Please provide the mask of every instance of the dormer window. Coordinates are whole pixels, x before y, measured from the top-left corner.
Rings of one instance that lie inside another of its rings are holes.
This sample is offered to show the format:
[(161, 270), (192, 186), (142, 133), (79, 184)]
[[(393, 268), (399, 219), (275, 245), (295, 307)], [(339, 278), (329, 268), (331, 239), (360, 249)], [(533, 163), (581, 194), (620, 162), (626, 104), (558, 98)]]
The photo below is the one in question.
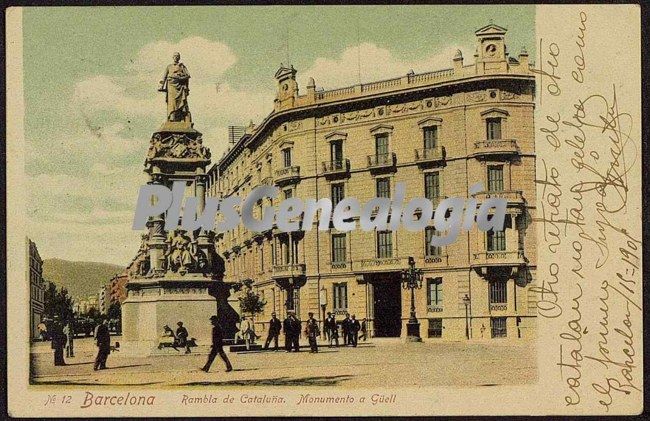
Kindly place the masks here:
[(497, 117), (486, 118), (486, 130), (487, 140), (493, 140), (502, 139), (502, 119)]

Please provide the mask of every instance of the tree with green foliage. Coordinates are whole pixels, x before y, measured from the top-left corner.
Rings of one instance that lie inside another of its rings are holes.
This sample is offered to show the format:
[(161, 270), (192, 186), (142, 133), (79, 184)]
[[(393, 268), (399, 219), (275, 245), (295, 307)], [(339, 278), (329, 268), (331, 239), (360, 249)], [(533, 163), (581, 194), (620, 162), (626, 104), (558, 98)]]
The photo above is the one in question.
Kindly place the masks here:
[(252, 281), (244, 281), (243, 284), (246, 288), (246, 289), (242, 296), (239, 297), (242, 312), (249, 315), (254, 318), (255, 315), (263, 312), (264, 307), (266, 303), (259, 294), (255, 293), (252, 289)]
[(111, 302), (110, 306), (109, 306), (107, 314), (110, 321), (115, 323), (117, 332), (121, 332), (121, 304), (118, 302)]
[(71, 299), (66, 288), (58, 289), (54, 283), (50, 282), (44, 296), (44, 313), (47, 318), (51, 320), (58, 317), (61, 320), (70, 320), (74, 318), (73, 303), (72, 297)]

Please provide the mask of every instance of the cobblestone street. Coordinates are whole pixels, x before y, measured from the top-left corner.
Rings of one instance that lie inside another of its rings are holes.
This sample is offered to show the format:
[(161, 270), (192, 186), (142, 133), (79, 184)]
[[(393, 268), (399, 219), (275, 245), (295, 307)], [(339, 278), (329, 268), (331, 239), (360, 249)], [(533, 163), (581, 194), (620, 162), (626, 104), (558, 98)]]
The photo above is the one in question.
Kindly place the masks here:
[[(537, 382), (535, 343), (503, 340), (475, 343), (452, 342), (448, 343), (427, 342), (407, 344), (395, 339), (373, 339), (354, 348), (348, 347), (333, 348), (321, 347), (319, 354), (311, 354), (305, 347), (298, 354), (279, 351), (229, 353), (235, 371), (226, 374), (223, 362), (217, 357), (209, 374), (199, 371), (206, 359), (206, 355), (196, 354), (185, 355), (172, 350), (169, 354), (143, 358), (127, 357), (119, 352), (110, 353), (107, 370), (92, 371), (95, 349), (92, 338), (75, 340), (76, 357), (66, 359), (67, 366), (53, 367), (53, 354), (49, 343), (37, 343), (32, 345), (32, 382), (36, 384), (79, 385), (200, 386), (229, 386), (284, 385), (366, 387), (387, 385), (396, 386), (481, 386), (522, 384)], [(113, 342), (121, 338), (113, 337)]]

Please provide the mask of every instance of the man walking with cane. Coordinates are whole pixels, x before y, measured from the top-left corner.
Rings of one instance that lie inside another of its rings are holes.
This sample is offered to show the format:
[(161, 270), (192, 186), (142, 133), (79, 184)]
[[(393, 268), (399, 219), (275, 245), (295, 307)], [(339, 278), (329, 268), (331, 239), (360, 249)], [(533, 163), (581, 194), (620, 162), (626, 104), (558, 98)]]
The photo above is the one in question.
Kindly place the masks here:
[(233, 370), (232, 366), (223, 348), (223, 332), (218, 322), (218, 319), (216, 315), (210, 316), (210, 320), (213, 326), (212, 331), (212, 348), (207, 361), (203, 368), (201, 370), (207, 373), (216, 356), (219, 355), (226, 365), (226, 372), (229, 372)]

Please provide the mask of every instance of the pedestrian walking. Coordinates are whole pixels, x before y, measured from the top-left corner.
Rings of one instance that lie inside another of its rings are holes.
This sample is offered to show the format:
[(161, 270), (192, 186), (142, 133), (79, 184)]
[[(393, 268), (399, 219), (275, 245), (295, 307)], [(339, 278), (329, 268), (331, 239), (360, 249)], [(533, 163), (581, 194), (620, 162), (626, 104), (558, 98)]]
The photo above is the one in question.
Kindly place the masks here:
[(74, 336), (75, 334), (73, 322), (69, 320), (66, 324), (63, 329), (63, 333), (66, 338), (66, 357), (69, 358), (74, 357)]
[(53, 324), (51, 335), (51, 347), (54, 351), (54, 366), (65, 366), (66, 364), (64, 358), (64, 349), (66, 342), (66, 337), (63, 332), (60, 322), (59, 323), (56, 319)]
[(360, 330), (361, 334), (359, 337), (359, 339), (363, 339), (364, 343), (367, 339), (367, 319), (365, 318), (363, 318), (361, 322), (361, 328)]
[(97, 327), (95, 331), (95, 339), (98, 350), (94, 365), (94, 370), (106, 369), (106, 365), (107, 359), (110, 353), (110, 333), (108, 327), (108, 320), (104, 319)]
[(226, 372), (229, 372), (233, 370), (232, 366), (223, 348), (223, 332), (218, 322), (218, 319), (216, 315), (210, 316), (210, 320), (213, 326), (212, 331), (212, 347), (206, 363), (201, 370), (207, 373), (209, 370), (216, 356), (219, 355), (226, 365)]
[(307, 317), (309, 317), (307, 321), (306, 332), (308, 339), (310, 347), (310, 352), (314, 353), (318, 353), (317, 339), (320, 334), (320, 329), (319, 331), (318, 323), (313, 316), (314, 314), (310, 312)]
[(183, 347), (185, 348), (185, 354), (191, 353), (189, 342), (188, 338), (189, 334), (187, 330), (183, 325), (182, 320), (177, 323), (178, 329), (177, 327), (175, 338), (176, 336), (176, 346)]
[(356, 320), (355, 315), (352, 315), (349, 324), (349, 331), (350, 337), (349, 342), (353, 347), (357, 347), (358, 341), (358, 335), (359, 331), (361, 328), (361, 326), (358, 320)]
[(282, 324), (278, 318), (276, 317), (276, 313), (272, 313), (272, 316), (269, 322), (269, 330), (267, 338), (263, 349), (268, 349), (271, 342), (273, 339), (275, 347), (275, 351), (278, 351), (278, 347), (279, 335), (282, 328)]
[(350, 316), (347, 312), (344, 319), (341, 323), (342, 332), (343, 336), (343, 345), (345, 346), (349, 345), (350, 333)]

